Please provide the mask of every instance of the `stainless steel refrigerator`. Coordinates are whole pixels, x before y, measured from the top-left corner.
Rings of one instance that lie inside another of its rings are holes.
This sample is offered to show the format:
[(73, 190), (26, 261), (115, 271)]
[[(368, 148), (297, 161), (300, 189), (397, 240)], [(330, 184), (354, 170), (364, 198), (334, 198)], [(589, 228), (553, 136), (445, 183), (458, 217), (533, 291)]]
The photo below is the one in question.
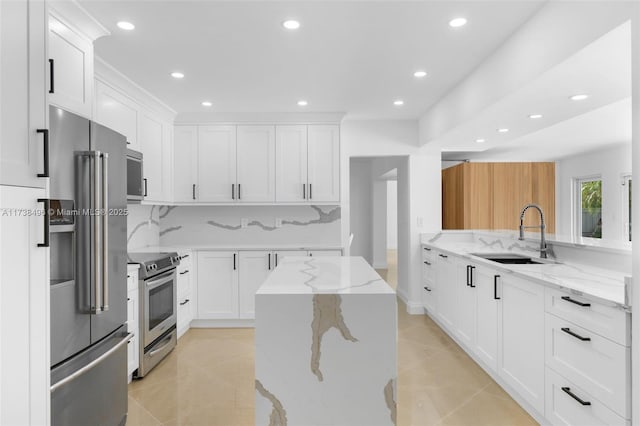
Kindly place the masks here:
[(49, 222), (51, 283), (50, 287), (51, 347), (51, 425), (117, 425), (125, 423), (127, 411), (127, 342), (126, 267), (126, 141), (123, 135), (62, 109), (50, 107), (50, 197)]

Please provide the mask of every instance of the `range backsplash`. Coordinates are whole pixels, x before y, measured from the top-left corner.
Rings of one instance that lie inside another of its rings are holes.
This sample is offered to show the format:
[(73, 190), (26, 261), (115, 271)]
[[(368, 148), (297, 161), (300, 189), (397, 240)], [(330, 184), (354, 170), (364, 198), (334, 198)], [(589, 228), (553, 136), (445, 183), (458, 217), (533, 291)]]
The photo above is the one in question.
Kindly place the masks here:
[[(199, 246), (209, 244), (218, 245), (255, 244), (259, 245), (284, 244), (299, 244), (339, 246), (341, 239), (341, 211), (339, 206), (150, 206), (132, 205), (128, 220), (129, 250), (147, 246), (162, 245), (168, 246), (175, 245)], [(281, 220), (281, 227), (276, 227), (276, 219)], [(242, 226), (243, 218), (246, 223), (246, 227)]]

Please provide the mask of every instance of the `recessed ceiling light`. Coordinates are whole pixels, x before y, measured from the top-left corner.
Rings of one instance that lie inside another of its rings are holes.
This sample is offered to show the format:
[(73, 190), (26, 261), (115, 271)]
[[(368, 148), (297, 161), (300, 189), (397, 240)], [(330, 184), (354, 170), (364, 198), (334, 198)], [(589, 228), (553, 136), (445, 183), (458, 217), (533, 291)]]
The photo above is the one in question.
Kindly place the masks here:
[(452, 19), (449, 23), (450, 26), (454, 28), (462, 27), (463, 26), (467, 23), (467, 19), (460, 17), (458, 18)]
[(577, 94), (570, 97), (570, 99), (574, 101), (579, 101), (587, 99), (590, 96), (586, 94)]
[(422, 78), (426, 76), (427, 76), (427, 72), (422, 70), (420, 70), (413, 73), (414, 77), (418, 78)]
[(404, 101), (402, 100), (396, 100), (392, 103), (396, 106), (400, 106), (404, 105)]
[(305, 100), (301, 100), (297, 102), (298, 106), (307, 106), (308, 104), (309, 103)]
[(478, 143), (482, 143), (486, 142), (486, 140), (481, 138), (480, 139), (476, 139), (476, 141), (474, 142)]
[(212, 106), (212, 102), (208, 101), (203, 101), (201, 104), (206, 107), (210, 107)]
[(509, 132), (509, 129), (507, 128), (501, 128), (497, 129), (497, 132), (501, 133), (505, 133)]
[(300, 26), (300, 22), (295, 20), (287, 20), (283, 22), (282, 25), (285, 29), (292, 30), (298, 29)]
[(130, 31), (134, 29), (135, 29), (135, 25), (129, 22), (125, 21), (121, 21), (117, 23), (117, 25), (118, 27), (124, 30)]
[(180, 79), (184, 78), (184, 74), (181, 72), (172, 72), (171, 75), (173, 78)]
[(543, 117), (543, 115), (541, 114), (533, 114), (529, 115), (529, 118), (532, 119), (539, 119)]

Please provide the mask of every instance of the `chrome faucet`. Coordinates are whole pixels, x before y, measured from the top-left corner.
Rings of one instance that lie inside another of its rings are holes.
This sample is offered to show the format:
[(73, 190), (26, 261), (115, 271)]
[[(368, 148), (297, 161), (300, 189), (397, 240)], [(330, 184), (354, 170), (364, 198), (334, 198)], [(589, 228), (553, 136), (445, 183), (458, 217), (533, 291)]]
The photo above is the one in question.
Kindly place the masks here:
[[(535, 204), (527, 204), (522, 210), (520, 215), (519, 236), (519, 240), (524, 240), (524, 230), (530, 228), (539, 228), (541, 232), (540, 253), (540, 258), (547, 258), (547, 246), (545, 234), (545, 225), (544, 214), (542, 209), (539, 205)], [(524, 217), (526, 212), (529, 208), (533, 208), (537, 209), (540, 215), (540, 226), (524, 226)]]

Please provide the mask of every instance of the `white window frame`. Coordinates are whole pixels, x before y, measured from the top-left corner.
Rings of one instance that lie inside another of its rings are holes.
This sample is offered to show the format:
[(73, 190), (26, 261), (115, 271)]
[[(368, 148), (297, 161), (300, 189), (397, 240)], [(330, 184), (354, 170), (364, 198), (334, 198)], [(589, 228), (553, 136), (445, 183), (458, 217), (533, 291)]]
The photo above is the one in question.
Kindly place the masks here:
[(631, 241), (630, 232), (629, 228), (632, 221), (629, 213), (629, 182), (633, 180), (631, 173), (626, 173), (621, 176), (622, 192), (622, 212), (623, 222), (622, 237), (624, 241)]
[(573, 205), (574, 237), (578, 239), (582, 239), (598, 241), (602, 240), (602, 238), (582, 237), (582, 200), (581, 196), (582, 190), (582, 183), (596, 181), (602, 181), (602, 190), (604, 194), (604, 182), (601, 175), (591, 175), (593, 176), (577, 177), (573, 179), (574, 184), (573, 186), (574, 190)]

